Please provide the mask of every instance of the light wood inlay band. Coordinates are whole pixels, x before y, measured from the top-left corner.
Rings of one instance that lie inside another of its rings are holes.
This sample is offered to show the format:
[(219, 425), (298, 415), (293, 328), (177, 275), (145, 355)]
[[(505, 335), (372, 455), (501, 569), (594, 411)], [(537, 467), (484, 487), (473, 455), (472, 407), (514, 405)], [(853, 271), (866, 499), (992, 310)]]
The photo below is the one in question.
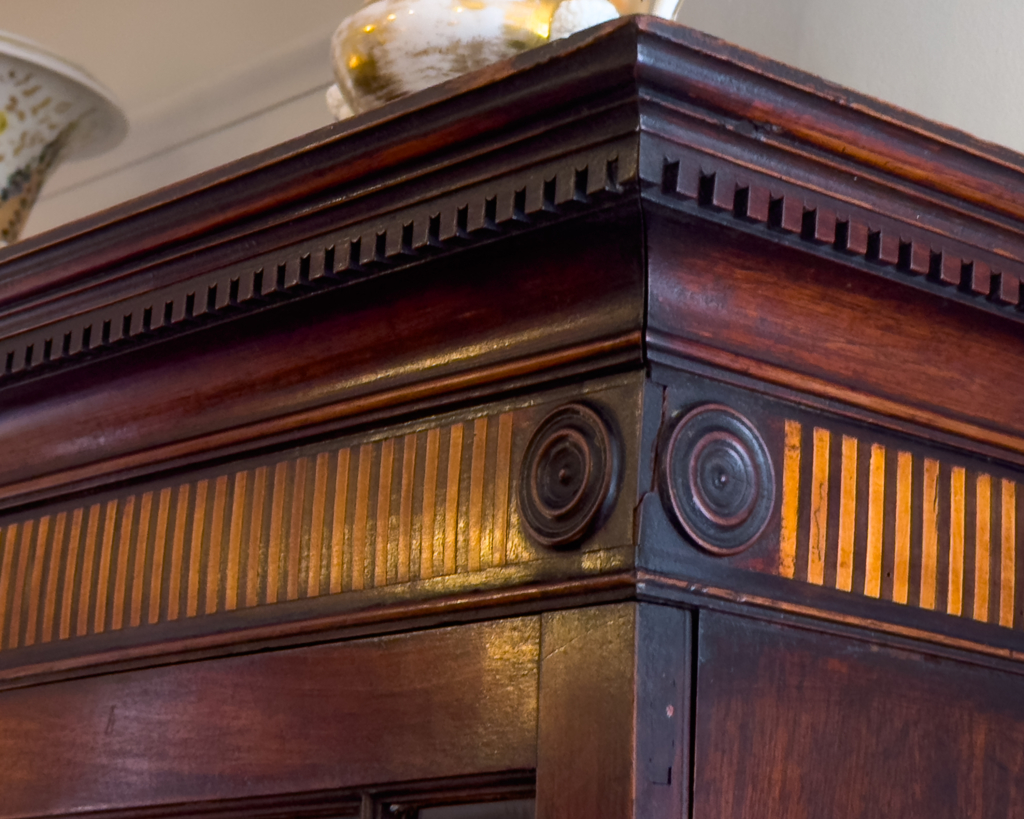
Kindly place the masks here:
[(508, 526), (515, 411), (386, 437), (367, 438), (340, 448), (327, 444), (316, 451), (234, 471), (227, 470), (177, 484), (146, 487), (140, 491), (0, 524), (0, 649), (8, 649), (295, 600), (483, 570), (532, 558), (516, 527)]
[[(842, 436), (839, 458), (830, 458), (836, 433), (821, 426), (806, 427), (795, 420), (786, 420), (778, 567), (778, 575), (857, 594), (1008, 627), (1024, 627), (1015, 605), (1018, 532), (1016, 482), (1008, 478), (994, 479), (988, 471), (927, 457), (846, 434)], [(838, 515), (828, 513), (829, 498), (839, 498)], [(826, 569), (834, 561), (834, 577)]]

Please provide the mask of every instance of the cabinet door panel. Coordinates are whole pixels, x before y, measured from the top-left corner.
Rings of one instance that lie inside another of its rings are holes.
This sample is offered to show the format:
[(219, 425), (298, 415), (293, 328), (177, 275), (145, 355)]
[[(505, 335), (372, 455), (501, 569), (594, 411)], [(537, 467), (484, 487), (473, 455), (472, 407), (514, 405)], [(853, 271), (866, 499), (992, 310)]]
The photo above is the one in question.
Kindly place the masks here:
[(1024, 677), (942, 659), (873, 646), (869, 643), (723, 615), (701, 615), (695, 748), (694, 819), (829, 817), (835, 819), (890, 816), (989, 817), (1020, 815), (1024, 802)]
[(125, 672), (7, 691), (0, 694), (0, 819), (66, 815), (83, 811), (145, 808), (353, 788), (362, 785), (527, 770), (535, 767), (540, 618), (526, 617)]

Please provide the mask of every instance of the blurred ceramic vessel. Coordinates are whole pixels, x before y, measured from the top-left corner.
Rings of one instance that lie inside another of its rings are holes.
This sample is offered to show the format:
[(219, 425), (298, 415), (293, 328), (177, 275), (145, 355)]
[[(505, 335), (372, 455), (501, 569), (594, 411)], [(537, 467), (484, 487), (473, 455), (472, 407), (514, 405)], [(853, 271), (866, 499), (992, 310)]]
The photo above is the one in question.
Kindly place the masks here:
[(127, 121), (109, 91), (83, 70), (48, 52), (36, 44), (12, 34), (0, 32), (0, 240), (0, 246), (16, 240), (44, 182), (61, 161), (70, 158), (86, 158), (110, 149), (123, 139), (127, 131)]
[(337, 83), (328, 93), (328, 105), (337, 118), (374, 109), (388, 102), (608, 20), (623, 14), (645, 13), (672, 18), (681, 0), (467, 0), (374, 0), (343, 21), (332, 38), (332, 59)]

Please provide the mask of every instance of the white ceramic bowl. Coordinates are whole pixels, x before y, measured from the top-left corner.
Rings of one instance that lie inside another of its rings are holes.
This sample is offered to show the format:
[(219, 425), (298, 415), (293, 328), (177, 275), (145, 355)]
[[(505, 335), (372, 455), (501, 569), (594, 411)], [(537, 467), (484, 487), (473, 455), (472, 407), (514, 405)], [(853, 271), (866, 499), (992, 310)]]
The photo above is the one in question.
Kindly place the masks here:
[(46, 178), (63, 159), (94, 156), (116, 146), (127, 134), (127, 120), (109, 91), (83, 70), (23, 38), (0, 31), (0, 238), (5, 244), (15, 241)]

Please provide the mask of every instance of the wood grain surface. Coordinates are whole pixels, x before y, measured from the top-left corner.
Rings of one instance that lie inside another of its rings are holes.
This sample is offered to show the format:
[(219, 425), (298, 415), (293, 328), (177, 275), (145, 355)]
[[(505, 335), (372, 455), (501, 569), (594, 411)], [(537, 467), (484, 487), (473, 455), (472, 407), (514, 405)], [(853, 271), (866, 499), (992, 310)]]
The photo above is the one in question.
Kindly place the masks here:
[(1024, 710), (1020, 701), (1021, 677), (835, 637), (717, 614), (701, 614), (696, 723), (694, 819), (759, 816), (766, 819), (827, 816), (842, 819), (875, 816), (1012, 816), (1024, 798), (1024, 765), (1019, 750), (1024, 739)]
[(536, 762), (537, 701), (540, 619), (533, 617), (132, 672), (0, 693), (0, 814), (4, 819), (196, 802), (535, 768)]
[(631, 603), (547, 613), (543, 615), (539, 705), (537, 819), (599, 819), (632, 815), (636, 775), (633, 744), (635, 691), (634, 684), (636, 607)]
[(670, 354), (703, 360), (798, 390), (810, 392), (985, 443), (1024, 452), (1024, 425), (1021, 421), (1015, 362), (1024, 357), (1024, 344), (1013, 326), (978, 311), (873, 277), (852, 274), (835, 265), (723, 229), (701, 226), (656, 208), (648, 211), (651, 290), (648, 331)]
[(626, 459), (616, 479), (634, 486), (640, 375), (629, 373), (421, 419), (234, 461), (166, 479), (45, 506), (26, 515), (0, 516), (0, 678), (112, 660), (115, 655), (180, 651), (182, 641), (218, 639), (225, 645), (282, 624), (322, 631), (327, 620), (356, 612), (466, 594), (623, 571), (629, 564), (633, 525), (630, 501), (614, 504), (579, 548), (555, 552), (534, 542), (521, 522), (516, 498), (526, 446), (546, 415), (575, 400), (600, 408), (614, 427), (616, 444)]
[[(631, 17), (589, 31), (0, 252), (0, 668), (12, 687), (0, 692), (0, 819), (105, 815), (111, 819), (211, 814), (283, 816), (289, 800), (339, 793), (339, 816), (361, 799), (363, 819), (416, 808), (422, 790), (467, 794), (473, 786), (535, 793), (540, 818), (1014, 816), (1024, 802), (1024, 710), (1020, 703), (1024, 583), (1019, 545), (1024, 281), (1024, 158), (667, 22)], [(765, 533), (746, 553), (720, 558), (695, 548), (659, 497), (659, 427), (700, 401), (720, 401), (754, 420), (775, 460), (779, 486)], [(592, 396), (616, 378), (612, 417), (624, 437), (621, 501), (583, 549), (543, 552), (525, 543), (515, 514), (522, 443), (549, 405)]]
[(691, 622), (689, 613), (675, 608), (629, 603), (548, 613), (543, 616), (538, 751), (537, 812), (539, 819), (554, 817), (675, 817), (683, 815), (689, 787), (689, 738), (691, 655)]
[(885, 102), (726, 43), (718, 38), (655, 18), (641, 18), (637, 24), (648, 37), (639, 75), (652, 85), (673, 85), (684, 90), (691, 105), (722, 111), (733, 121), (740, 121), (766, 129), (755, 137), (768, 145), (788, 145), (802, 152), (818, 151), (836, 164), (847, 157), (867, 171), (914, 184), (1019, 219), (1024, 215), (1024, 196), (1020, 192), (1024, 162), (1018, 153), (916, 115)]
[[(727, 222), (807, 258), (824, 255), (863, 282), (840, 309), (874, 321), (878, 343), (893, 346), (869, 303), (906, 290), (909, 304), (930, 305), (942, 297), (977, 310), (951, 310), (906, 335), (957, 336), (971, 313), (995, 313), (1018, 323), (1024, 258), (1021, 157), (687, 29), (647, 18), (609, 22), (570, 43), (557, 43), (336, 126), (0, 253), (0, 331), (4, 384), (0, 438), (8, 457), (0, 470), (0, 503), (25, 502), (43, 492), (293, 432), (297, 427), (331, 423), (508, 377), (513, 359), (519, 374), (640, 359), (641, 288), (621, 250), (643, 243), (638, 221), (595, 230), (575, 244), (566, 230), (536, 238), (536, 260), (511, 274), (507, 258), (529, 256), (518, 235), (614, 206), (683, 208), (702, 222)], [(945, 373), (966, 407), (949, 427), (1003, 445), (1024, 446), (1004, 396), (978, 394), (954, 365)], [(477, 302), (458, 277), (422, 275), (438, 253), (460, 268), (465, 246), (480, 249), (496, 239), (506, 244), (492, 261), (485, 251), (470, 264)], [(911, 412), (935, 412), (914, 374), (871, 397)], [(820, 292), (771, 273), (773, 297), (795, 304), (822, 300)], [(1012, 333), (1005, 331), (963, 353), (967, 361), (998, 347), (1004, 361), (1016, 356)], [(438, 348), (431, 319), (460, 331), (463, 348)], [(392, 377), (368, 390), (364, 358), (373, 358)], [(226, 366), (220, 348), (229, 345), (249, 362), (245, 368)], [(792, 320), (793, 356), (778, 352), (791, 365), (806, 348)], [(535, 346), (537, 326), (567, 330)], [(717, 351), (743, 355), (743, 330), (733, 324), (736, 345)], [(380, 302), (360, 312), (363, 324), (348, 312), (364, 299)], [(165, 363), (167, 347), (190, 370)], [(754, 334), (747, 349), (759, 352), (766, 340)], [(907, 369), (924, 371), (929, 362), (923, 355)], [(864, 391), (844, 378), (833, 387)], [(734, 319), (752, 311), (735, 301)], [(129, 403), (150, 421), (121, 411)], [(879, 277), (901, 286), (875, 288)], [(802, 377), (828, 378), (815, 367)], [(431, 294), (416, 289), (428, 277)], [(307, 390), (293, 382), (301, 370)]]
[(757, 382), (731, 383), (709, 368), (700, 375), (658, 366), (652, 377), (663, 389), (645, 401), (645, 452), (667, 438), (678, 420), (701, 405), (725, 405), (744, 416), (763, 439), (774, 465), (775, 507), (763, 532), (744, 552), (718, 557), (701, 548), (686, 534), (664, 489), (664, 472), (644, 465), (653, 489), (640, 502), (637, 565), (645, 571), (641, 589), (664, 582), (687, 592), (678, 600), (701, 608), (727, 601), (862, 627), (876, 634), (898, 634), (930, 643), (1017, 661), (1024, 656), (1024, 587), (1019, 549), (1019, 466), (975, 455), (969, 442), (936, 441), (930, 429), (907, 425), (893, 430), (885, 418), (843, 416), (831, 405), (802, 396), (798, 400)]
[(269, 436), (287, 437), (338, 426), (432, 402), (435, 406), (466, 392), (496, 392), (516, 383), (639, 361), (643, 300), (637, 208), (635, 204), (559, 230), (541, 230), (513, 236), (509, 245), (472, 248), (455, 257), (278, 307), (270, 313), (253, 315), (161, 345), (126, 352), (115, 367), (102, 361), (7, 388), (0, 403), (0, 443), (7, 453), (0, 468), (0, 499), (9, 505), (32, 491), (66, 489), (68, 483), (157, 467), (243, 446), (265, 445)]

